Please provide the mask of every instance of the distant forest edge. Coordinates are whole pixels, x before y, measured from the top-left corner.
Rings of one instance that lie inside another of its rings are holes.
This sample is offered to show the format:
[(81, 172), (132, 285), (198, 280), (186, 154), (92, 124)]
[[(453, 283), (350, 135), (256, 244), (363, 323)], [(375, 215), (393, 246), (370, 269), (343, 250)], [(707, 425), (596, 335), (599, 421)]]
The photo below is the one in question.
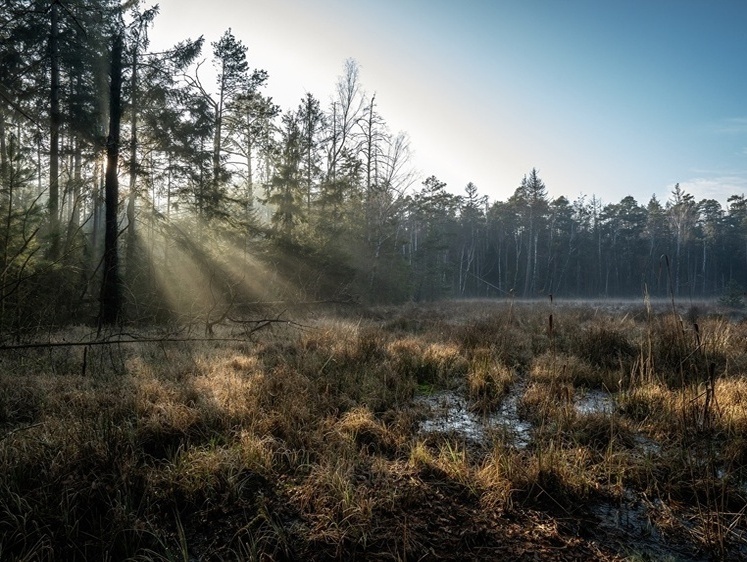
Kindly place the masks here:
[[(270, 76), (248, 64), (246, 46), (228, 30), (218, 41), (187, 40), (164, 52), (151, 52), (147, 35), (159, 9), (105, 0), (9, 0), (0, 14), (0, 325), (3, 335), (70, 322), (202, 318), (217, 322), (246, 303), (345, 300), (373, 303), (476, 297), (535, 297), (550, 294), (577, 298), (665, 296), (699, 298), (741, 294), (747, 275), (747, 200), (743, 194), (730, 196), (725, 210), (717, 200), (697, 201), (677, 184), (666, 202), (653, 198), (643, 205), (630, 196), (609, 204), (594, 196), (550, 199), (537, 169), (529, 170), (509, 200), (491, 202), (470, 182), (458, 196), (434, 176), (421, 178), (411, 169), (408, 136), (391, 131), (377, 109), (376, 95), (364, 92), (356, 63), (348, 60), (326, 107), (309, 92), (296, 108), (282, 111), (263, 91)], [(213, 65), (215, 79), (206, 84), (206, 66)]]

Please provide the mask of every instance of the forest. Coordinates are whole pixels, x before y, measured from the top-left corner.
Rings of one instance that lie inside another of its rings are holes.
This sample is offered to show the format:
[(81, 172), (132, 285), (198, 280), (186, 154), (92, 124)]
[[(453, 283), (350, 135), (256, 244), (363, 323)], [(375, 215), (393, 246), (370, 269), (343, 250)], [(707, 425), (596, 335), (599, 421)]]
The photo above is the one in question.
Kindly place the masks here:
[(218, 38), (187, 38), (165, 50), (152, 50), (149, 36), (160, 11), (135, 0), (5, 0), (0, 9), (0, 559), (12, 561), (101, 560), (164, 561), (277, 560), (743, 560), (747, 555), (747, 332), (743, 293), (747, 275), (747, 200), (744, 194), (698, 201), (677, 183), (665, 200), (602, 202), (591, 177), (580, 195), (551, 197), (538, 168), (528, 169), (505, 201), (490, 201), (474, 183), (454, 187), (415, 169), (408, 134), (391, 130), (373, 94), (367, 92), (356, 60), (345, 60), (329, 101), (307, 92), (294, 108), (281, 108), (265, 93), (272, 76), (253, 65), (245, 40), (228, 29)]
[[(538, 170), (528, 170), (507, 201), (490, 201), (470, 182), (457, 195), (435, 176), (421, 177), (412, 169), (407, 134), (393, 133), (377, 110), (376, 95), (366, 94), (356, 61), (345, 61), (332, 98), (325, 103), (309, 92), (295, 108), (280, 108), (262, 91), (271, 76), (250, 64), (245, 44), (228, 30), (214, 42), (187, 39), (165, 52), (150, 52), (148, 34), (159, 9), (82, 0), (73, 2), (8, 2), (0, 23), (4, 46), (0, 63), (0, 212), (2, 328), (6, 333), (75, 321), (151, 320), (186, 313), (198, 315), (246, 302), (269, 301), (352, 300), (368, 303), (420, 301), (472, 297), (544, 297), (550, 294), (576, 298), (667, 296), (709, 298), (740, 293), (747, 270), (747, 201), (743, 193), (730, 196), (725, 209), (716, 200), (696, 200), (676, 184), (667, 200), (641, 203), (629, 196), (616, 203), (602, 203), (591, 185), (579, 187), (593, 195), (551, 198)], [(206, 66), (211, 65), (216, 83), (205, 83)]]

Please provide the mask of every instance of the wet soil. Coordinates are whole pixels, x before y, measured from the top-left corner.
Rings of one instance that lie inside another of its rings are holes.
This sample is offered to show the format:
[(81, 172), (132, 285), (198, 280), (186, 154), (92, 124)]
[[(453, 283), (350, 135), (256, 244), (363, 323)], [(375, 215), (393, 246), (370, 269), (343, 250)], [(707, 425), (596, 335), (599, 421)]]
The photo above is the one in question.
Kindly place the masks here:
[[(600, 559), (664, 560), (694, 562), (713, 560), (747, 560), (747, 539), (740, 548), (740, 538), (736, 537), (737, 547), (732, 546), (729, 552), (706, 552), (693, 545), (683, 533), (663, 532), (658, 521), (669, 517), (669, 527), (687, 531), (687, 522), (682, 516), (672, 525), (673, 514), (666, 510), (660, 501), (651, 501), (643, 493), (626, 489), (621, 498), (615, 499), (600, 497), (579, 508), (570, 519), (566, 518), (570, 513), (556, 513), (552, 519), (557, 538), (564, 546), (552, 543), (542, 546), (545, 557), (535, 558), (537, 545), (523, 547), (514, 545), (512, 554), (520, 559), (583, 560), (586, 555)], [(418, 429), (421, 436), (443, 435), (454, 437), (486, 448), (498, 431), (505, 442), (519, 450), (532, 446), (533, 425), (518, 414), (517, 406), (527, 386), (526, 379), (515, 384), (496, 411), (490, 415), (479, 415), (470, 410), (470, 403), (459, 390), (444, 390), (415, 397), (415, 404), (425, 412)], [(574, 398), (574, 406), (579, 415), (613, 415), (616, 408), (616, 395), (597, 389), (579, 389)], [(633, 445), (643, 456), (660, 454), (661, 446), (646, 435), (634, 435)], [(490, 559), (490, 555), (508, 555), (508, 551), (491, 550), (491, 546), (478, 551)], [(517, 521), (523, 517), (532, 518), (549, 516), (525, 511), (523, 515), (513, 514)], [(503, 520), (500, 525), (510, 528), (514, 521)], [(543, 524), (536, 520), (530, 523), (539, 529)]]

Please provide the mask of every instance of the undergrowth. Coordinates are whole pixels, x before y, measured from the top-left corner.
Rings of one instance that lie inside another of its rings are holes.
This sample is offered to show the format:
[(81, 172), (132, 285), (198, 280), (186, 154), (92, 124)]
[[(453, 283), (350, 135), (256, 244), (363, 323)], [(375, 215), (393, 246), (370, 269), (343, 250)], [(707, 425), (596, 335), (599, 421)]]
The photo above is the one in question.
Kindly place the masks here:
[[(561, 546), (580, 559), (624, 560), (626, 554), (567, 523), (593, 517), (593, 506), (637, 494), (659, 506), (658, 527), (690, 551), (723, 559), (744, 555), (747, 448), (747, 325), (731, 323), (715, 314), (690, 319), (668, 310), (626, 314), (565, 305), (486, 302), (368, 310), (349, 315), (309, 314), (296, 324), (276, 325), (241, 342), (180, 342), (0, 351), (0, 560), (140, 560), (463, 559), (520, 558), (523, 552), (552, 560)], [(520, 447), (507, 433), (494, 430), (481, 442), (453, 433), (423, 433), (416, 396), (423, 392), (454, 392), (464, 396), (471, 411), (488, 420), (515, 392), (517, 415), (532, 426), (528, 444)], [(602, 395), (612, 405), (608, 411), (584, 412), (578, 405), (588, 396)], [(223, 337), (238, 338), (225, 327)]]

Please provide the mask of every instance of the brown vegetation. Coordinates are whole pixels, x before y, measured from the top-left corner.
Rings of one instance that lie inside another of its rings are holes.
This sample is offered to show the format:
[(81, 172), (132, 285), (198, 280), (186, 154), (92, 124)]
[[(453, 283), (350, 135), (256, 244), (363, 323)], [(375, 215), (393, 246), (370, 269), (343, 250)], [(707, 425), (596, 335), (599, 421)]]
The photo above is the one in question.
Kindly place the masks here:
[[(276, 324), (242, 342), (153, 342), (109, 346), (6, 350), (0, 352), (0, 554), (1, 560), (162, 560), (495, 559), (557, 560), (738, 559), (745, 554), (747, 494), (747, 324), (732, 324), (715, 314), (689, 320), (673, 312), (612, 313), (572, 306), (461, 302), (433, 306), (359, 310), (354, 314), (310, 314), (295, 325)], [(424, 431), (422, 422), (431, 414), (416, 398), (437, 391), (463, 396), (470, 414), (486, 423), (480, 438), (453, 431)], [(527, 444), (517, 442), (500, 422), (501, 407), (515, 398), (517, 416), (530, 425)], [(636, 526), (613, 525), (604, 511), (644, 518), (651, 529), (643, 537)], [(68, 340), (85, 334), (78, 328), (65, 335)]]

